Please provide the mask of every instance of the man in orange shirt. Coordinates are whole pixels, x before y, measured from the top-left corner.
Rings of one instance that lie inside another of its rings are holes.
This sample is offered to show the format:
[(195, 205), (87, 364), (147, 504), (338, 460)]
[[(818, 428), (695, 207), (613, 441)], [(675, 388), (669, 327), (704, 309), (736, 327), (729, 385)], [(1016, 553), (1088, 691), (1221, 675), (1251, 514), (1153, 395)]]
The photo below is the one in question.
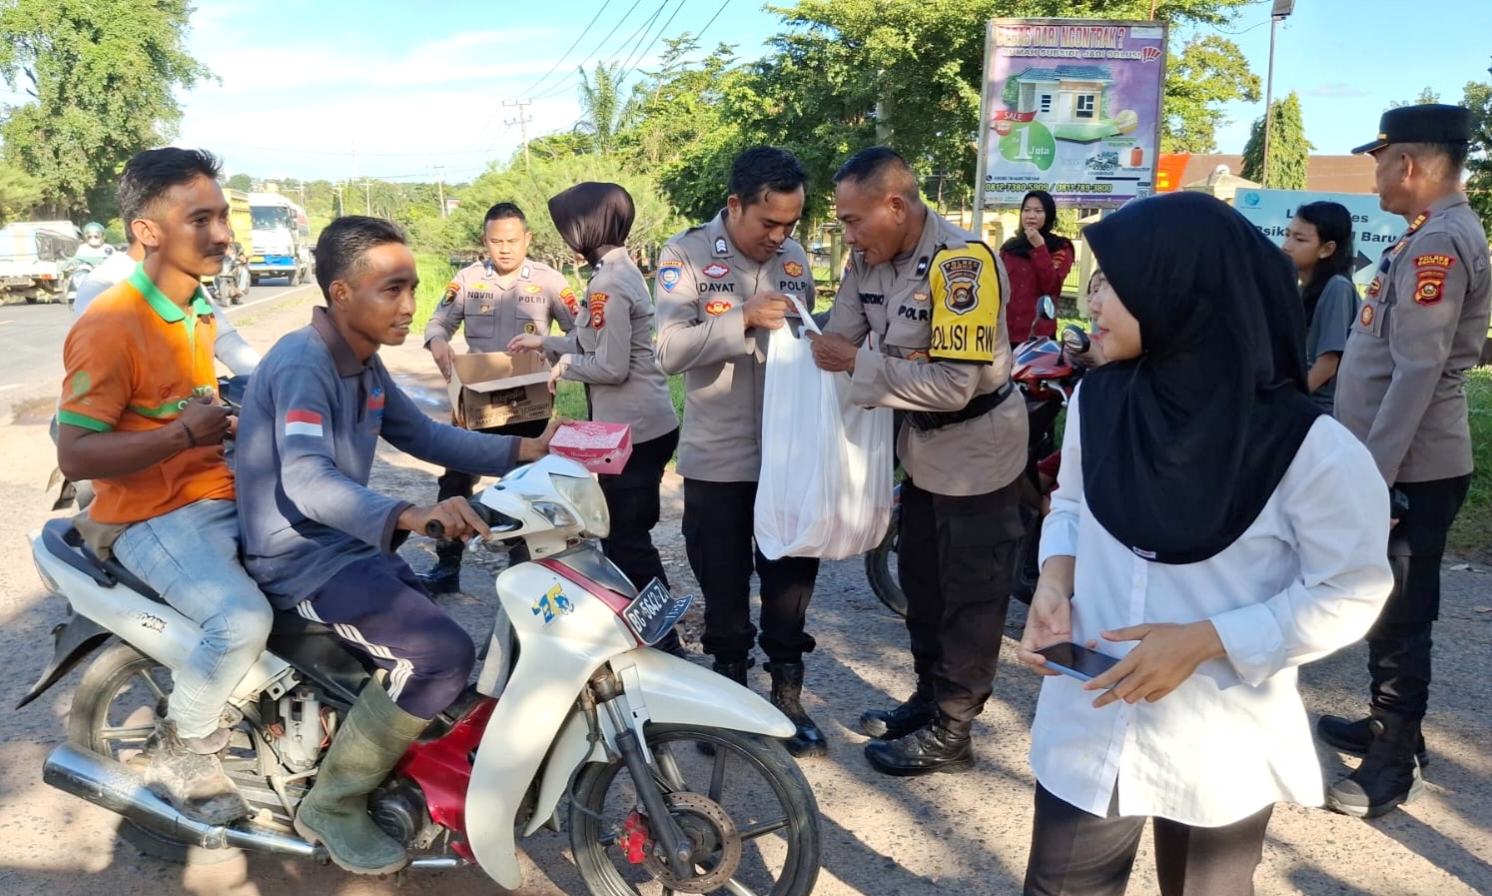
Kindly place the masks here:
[(272, 621), (271, 606), (240, 563), (234, 481), (221, 446), (237, 422), (218, 400), (214, 362), (215, 322), (198, 278), (219, 272), (232, 235), (216, 158), (205, 151), (167, 148), (138, 153), (125, 167), (119, 186), (120, 215), (147, 253), (130, 278), (105, 291), (70, 329), (64, 349), (66, 372), (59, 411), (58, 462), (69, 480), (93, 479), (97, 497), (89, 507), (85, 535), (95, 550), (110, 551), (169, 604), (201, 627), (203, 635), (176, 676), (167, 709), (147, 747), (146, 782), (187, 815), (210, 824), (225, 824), (248, 814), (247, 806), (214, 755), (228, 744), (222, 713), (231, 693), (263, 649)]

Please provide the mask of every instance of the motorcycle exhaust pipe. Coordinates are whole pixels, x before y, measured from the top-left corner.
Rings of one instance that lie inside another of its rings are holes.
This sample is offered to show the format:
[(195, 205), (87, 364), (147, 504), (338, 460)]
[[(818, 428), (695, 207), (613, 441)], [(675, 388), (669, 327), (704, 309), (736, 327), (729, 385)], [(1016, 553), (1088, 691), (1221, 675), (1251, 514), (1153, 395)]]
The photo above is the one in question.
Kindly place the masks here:
[(43, 782), (173, 839), (211, 849), (236, 848), (319, 860), (325, 855), (321, 849), (299, 838), (263, 829), (211, 825), (193, 820), (183, 815), (167, 801), (148, 789), (138, 773), (121, 763), (68, 743), (54, 749), (44, 764)]

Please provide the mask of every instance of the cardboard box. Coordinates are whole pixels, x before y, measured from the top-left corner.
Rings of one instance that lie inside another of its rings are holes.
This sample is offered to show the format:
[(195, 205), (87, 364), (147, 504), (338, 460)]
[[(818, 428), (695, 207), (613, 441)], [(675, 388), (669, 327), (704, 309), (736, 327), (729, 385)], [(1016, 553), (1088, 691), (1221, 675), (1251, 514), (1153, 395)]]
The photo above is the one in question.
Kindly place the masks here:
[(494, 352), (456, 355), (448, 388), (454, 419), (462, 427), (475, 430), (549, 418), (552, 414), (553, 397), (548, 390), (550, 367), (542, 354), (529, 352), (514, 354)]
[(621, 473), (633, 451), (629, 424), (590, 422), (574, 422), (563, 425), (557, 429), (550, 444), (550, 449), (552, 453), (577, 461), (593, 472), (601, 474), (616, 474)]

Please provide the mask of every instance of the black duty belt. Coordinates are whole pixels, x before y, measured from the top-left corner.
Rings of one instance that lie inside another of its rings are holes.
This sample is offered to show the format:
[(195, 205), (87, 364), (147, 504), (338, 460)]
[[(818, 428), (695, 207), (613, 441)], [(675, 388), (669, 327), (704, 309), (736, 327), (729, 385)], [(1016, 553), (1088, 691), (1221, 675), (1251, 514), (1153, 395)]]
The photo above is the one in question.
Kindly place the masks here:
[(976, 396), (963, 408), (957, 411), (943, 412), (909, 411), (905, 416), (912, 427), (920, 432), (927, 432), (980, 417), (995, 409), (1015, 391), (1014, 381), (1008, 381), (995, 391)]

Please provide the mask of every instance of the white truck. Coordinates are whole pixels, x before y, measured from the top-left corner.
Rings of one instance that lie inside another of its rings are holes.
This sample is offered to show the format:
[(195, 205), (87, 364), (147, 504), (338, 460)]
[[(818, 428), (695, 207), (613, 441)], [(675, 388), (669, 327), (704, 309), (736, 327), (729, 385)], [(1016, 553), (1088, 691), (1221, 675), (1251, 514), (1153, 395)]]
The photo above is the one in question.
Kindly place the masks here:
[(80, 230), (69, 221), (19, 222), (0, 229), (0, 297), (7, 301), (19, 298), (29, 303), (64, 301), (67, 278), (60, 270), (61, 265), (73, 256), (81, 240)]
[(258, 284), (262, 278), (285, 277), (292, 286), (311, 281), (314, 273), (314, 263), (309, 222), (304, 210), (282, 194), (256, 192), (248, 194), (252, 223), (252, 253), (249, 258), (249, 269), (253, 283)]

